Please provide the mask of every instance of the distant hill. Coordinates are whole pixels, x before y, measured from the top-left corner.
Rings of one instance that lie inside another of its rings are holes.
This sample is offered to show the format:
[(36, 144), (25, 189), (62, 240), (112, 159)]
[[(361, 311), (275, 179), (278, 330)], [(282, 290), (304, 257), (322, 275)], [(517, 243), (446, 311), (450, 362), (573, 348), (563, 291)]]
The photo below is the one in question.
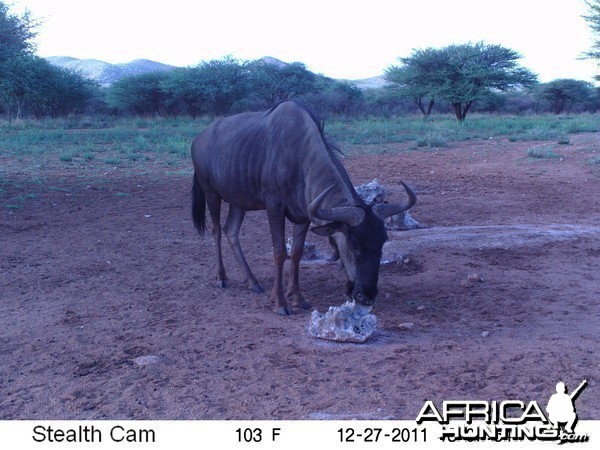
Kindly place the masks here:
[(288, 63), (282, 61), (276, 58), (270, 56), (261, 57), (258, 61), (268, 64), (274, 65), (280, 68), (288, 66)]
[(124, 77), (153, 72), (166, 72), (174, 69), (176, 67), (149, 60), (141, 59), (137, 59), (128, 63), (120, 64), (113, 64), (102, 61), (90, 59), (79, 59), (70, 57), (58, 56), (45, 58), (53, 65), (73, 70), (88, 78), (93, 79), (103, 86), (107, 86)]
[[(145, 59), (137, 59), (128, 63), (120, 64), (113, 64), (99, 60), (89, 59), (80, 59), (64, 56), (55, 56), (46, 58), (52, 65), (73, 70), (88, 78), (93, 79), (103, 86), (107, 86), (124, 77), (153, 72), (166, 72), (174, 69), (177, 67)], [(384, 87), (387, 83), (382, 75), (370, 78), (358, 80), (339, 80), (355, 84), (358, 88), (363, 89), (377, 88)], [(286, 66), (286, 63), (276, 58), (267, 56), (260, 59), (261, 61), (275, 65), (279, 67)]]
[[(385, 79), (383, 75), (364, 79), (354, 80), (342, 79), (344, 80), (338, 80), (353, 84), (360, 89), (364, 90), (365, 89), (382, 88), (389, 84)], [(278, 66), (279, 67), (284, 67), (289, 64), (276, 58), (268, 56), (264, 56), (266, 57), (260, 58), (260, 61)]]
[(342, 80), (355, 85), (360, 89), (364, 90), (365, 89), (369, 89), (382, 88), (390, 84), (385, 80), (383, 75), (379, 76), (363, 79), (357, 80)]

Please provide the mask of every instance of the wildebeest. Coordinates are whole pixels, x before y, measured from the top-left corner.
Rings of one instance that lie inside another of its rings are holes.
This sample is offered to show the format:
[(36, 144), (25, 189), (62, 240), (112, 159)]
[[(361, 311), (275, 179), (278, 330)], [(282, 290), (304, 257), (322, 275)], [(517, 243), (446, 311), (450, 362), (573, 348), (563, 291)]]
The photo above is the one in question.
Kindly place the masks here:
[[(223, 230), (241, 268), (246, 277), (245, 284), (258, 293), (264, 292), (247, 264), (239, 243), (239, 232), (246, 210), (266, 210), (272, 238), (275, 266), (275, 276), (272, 296), (277, 314), (286, 315), (290, 313), (286, 298), (294, 305), (305, 309), (309, 308), (300, 291), (298, 275), (306, 235), (311, 221), (318, 225), (312, 229), (317, 235), (333, 237), (348, 276), (347, 291), (355, 301), (367, 305), (373, 304), (377, 293), (377, 285), (382, 247), (387, 238), (383, 218), (408, 210), (417, 200), (411, 188), (402, 183), (408, 194), (408, 201), (403, 204), (390, 204), (368, 205), (358, 196), (345, 170), (325, 138), (321, 123), (308, 108), (296, 101), (284, 101), (263, 112), (247, 112), (217, 120), (193, 139), (191, 150), (194, 169), (192, 212), (196, 229), (202, 234), (206, 227), (206, 204), (210, 213), (217, 254), (217, 285), (226, 287), (227, 279), (222, 260), (220, 214), (222, 201), (229, 203), (229, 212)], [(283, 293), (282, 276), (283, 266), (287, 256), (285, 241), (285, 218), (294, 223), (289, 284), (286, 297)]]

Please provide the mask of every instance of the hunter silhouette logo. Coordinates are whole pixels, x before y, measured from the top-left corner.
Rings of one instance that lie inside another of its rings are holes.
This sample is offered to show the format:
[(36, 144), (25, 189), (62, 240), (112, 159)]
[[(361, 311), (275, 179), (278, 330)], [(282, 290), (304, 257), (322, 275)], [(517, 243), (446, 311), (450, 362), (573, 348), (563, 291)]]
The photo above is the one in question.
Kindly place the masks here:
[(426, 401), (416, 420), (417, 424), (427, 421), (433, 421), (442, 425), (441, 440), (453, 442), (458, 440), (475, 441), (489, 440), (494, 441), (521, 441), (526, 440), (559, 441), (559, 444), (570, 442), (588, 442), (590, 437), (586, 434), (575, 434), (574, 429), (577, 419), (575, 401), (587, 384), (587, 380), (583, 380), (570, 395), (564, 382), (556, 383), (556, 393), (551, 396), (546, 407), (547, 415), (536, 401), (524, 402), (520, 400), (490, 401), (477, 400), (473, 401), (455, 400), (442, 402), (442, 407), (438, 409), (432, 401)]
[(552, 395), (546, 408), (549, 419), (556, 429), (560, 429), (560, 425), (563, 424), (565, 433), (572, 434), (574, 433), (574, 427), (577, 421), (577, 416), (574, 404), (575, 400), (587, 384), (587, 380), (584, 380), (571, 394), (567, 394), (567, 389), (563, 381), (556, 384), (556, 393)]

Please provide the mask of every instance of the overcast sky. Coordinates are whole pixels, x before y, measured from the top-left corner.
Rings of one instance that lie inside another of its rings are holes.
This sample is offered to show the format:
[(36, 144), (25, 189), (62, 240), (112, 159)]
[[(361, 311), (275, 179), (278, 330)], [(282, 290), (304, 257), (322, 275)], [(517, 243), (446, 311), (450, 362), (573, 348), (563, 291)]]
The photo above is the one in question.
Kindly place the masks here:
[(301, 61), (312, 71), (336, 78), (359, 79), (379, 75), (400, 56), (408, 56), (414, 48), (439, 47), (451, 44), (482, 41), (514, 49), (523, 55), (521, 64), (539, 74), (541, 82), (564, 77), (590, 81), (600, 70), (593, 62), (580, 60), (581, 54), (591, 48), (594, 36), (581, 15), (587, 13), (584, 0), (293, 0), (171, 0), (167, 1), (133, 0), (8, 0), (16, 13), (27, 7), (34, 17), (43, 20), (37, 39), (39, 56), (68, 56), (120, 63), (143, 58), (179, 66), (188, 66), (228, 55), (241, 59), (254, 59), (270, 55), (287, 62)]

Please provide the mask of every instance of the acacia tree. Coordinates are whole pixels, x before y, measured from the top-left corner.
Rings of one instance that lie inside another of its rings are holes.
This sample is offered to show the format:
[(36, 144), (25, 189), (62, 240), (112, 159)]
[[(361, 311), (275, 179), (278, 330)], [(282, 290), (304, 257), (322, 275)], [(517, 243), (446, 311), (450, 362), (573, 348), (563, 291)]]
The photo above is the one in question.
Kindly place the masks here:
[[(586, 0), (586, 3), (589, 9), (589, 14), (584, 16), (589, 25), (593, 32), (597, 36), (591, 50), (585, 53), (585, 56), (591, 59), (595, 59), (600, 67), (600, 0)], [(596, 75), (595, 78), (600, 81), (600, 75)]]
[(311, 93), (302, 95), (302, 101), (309, 105), (322, 114), (327, 113), (331, 113), (341, 115), (354, 115), (364, 107), (365, 99), (363, 91), (355, 85), (349, 82), (337, 80), (317, 75), (314, 89)]
[(161, 89), (166, 97), (166, 105), (173, 110), (183, 110), (195, 117), (204, 113), (214, 116), (225, 114), (235, 103), (243, 98), (247, 91), (247, 72), (244, 64), (230, 57), (222, 59), (205, 62), (195, 67), (180, 69), (171, 72), (161, 84)]
[(107, 99), (109, 106), (116, 108), (116, 109), (140, 115), (159, 114), (163, 111), (165, 96), (161, 88), (161, 83), (169, 76), (165, 73), (161, 72), (152, 72), (144, 74), (131, 76), (120, 79), (111, 85), (107, 92)]
[(161, 82), (160, 88), (165, 96), (165, 104), (167, 111), (177, 114), (181, 113), (190, 115), (195, 118), (202, 113), (204, 106), (205, 100), (202, 87), (197, 85), (197, 78), (195, 75), (195, 68), (178, 68), (169, 73), (167, 77)]
[(313, 92), (315, 90), (316, 76), (306, 68), (304, 64), (299, 62), (289, 63), (274, 63), (270, 61), (258, 60), (248, 64), (249, 73), (250, 91), (264, 101), (266, 106), (270, 106), (277, 102)]
[(558, 79), (544, 84), (539, 87), (538, 96), (541, 99), (549, 103), (554, 113), (559, 115), (563, 112), (569, 112), (573, 106), (578, 103), (584, 104), (592, 99), (594, 92), (591, 84), (584, 81), (572, 79)]
[(35, 29), (37, 25), (26, 11), (21, 17), (11, 13), (8, 7), (4, 2), (0, 2), (0, 110), (4, 110), (10, 118), (14, 116), (19, 117), (22, 110), (27, 89), (24, 82), (22, 70), (31, 59), (34, 48), (33, 38), (36, 36)]
[(35, 45), (33, 41), (36, 35), (35, 28), (39, 25), (36, 21), (32, 19), (30, 14), (27, 10), (20, 16), (10, 13), (9, 8), (4, 2), (0, 1), (0, 64), (13, 57), (25, 54), (32, 54), (35, 49)]
[(475, 101), (490, 92), (506, 91), (517, 88), (533, 85), (537, 80), (536, 75), (516, 63), (520, 56), (517, 52), (498, 45), (492, 45), (481, 42), (474, 44), (451, 45), (440, 49), (429, 48), (424, 50), (416, 50), (410, 57), (401, 59), (401, 66), (391, 66), (386, 72), (386, 78), (391, 81), (400, 80), (399, 86), (406, 92), (412, 93), (415, 98), (427, 97), (444, 99), (451, 104), (458, 120), (462, 122)]
[(19, 118), (26, 113), (39, 117), (50, 115), (54, 116), (82, 110), (86, 104), (95, 94), (95, 85), (78, 74), (51, 66), (46, 60), (34, 55), (35, 45), (33, 41), (36, 35), (35, 29), (38, 25), (27, 11), (20, 16), (10, 13), (8, 6), (0, 0), (0, 110), (10, 119)]
[(206, 112), (213, 116), (226, 114), (234, 104), (245, 96), (247, 88), (247, 75), (244, 63), (230, 57), (222, 59), (209, 61), (201, 64), (197, 67), (197, 81), (202, 88), (206, 106)]
[[(399, 58), (401, 65), (392, 65), (385, 70), (384, 77), (391, 85), (393, 90), (397, 92), (400, 97), (411, 99), (425, 117), (429, 116), (435, 103), (435, 91), (432, 84), (422, 82), (429, 76), (429, 72), (438, 65), (437, 59), (441, 53), (435, 49), (430, 48), (422, 50), (414, 50), (411, 56), (403, 58)], [(423, 104), (427, 102), (427, 107)]]

